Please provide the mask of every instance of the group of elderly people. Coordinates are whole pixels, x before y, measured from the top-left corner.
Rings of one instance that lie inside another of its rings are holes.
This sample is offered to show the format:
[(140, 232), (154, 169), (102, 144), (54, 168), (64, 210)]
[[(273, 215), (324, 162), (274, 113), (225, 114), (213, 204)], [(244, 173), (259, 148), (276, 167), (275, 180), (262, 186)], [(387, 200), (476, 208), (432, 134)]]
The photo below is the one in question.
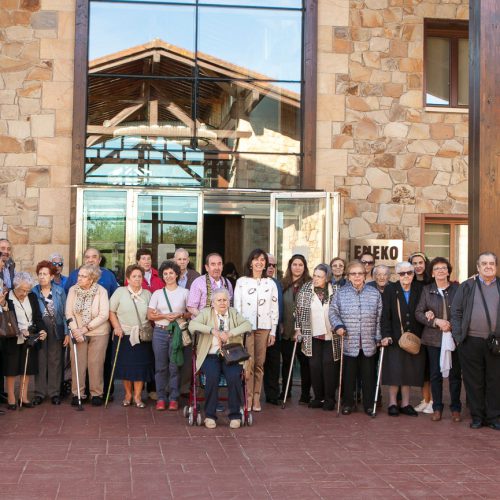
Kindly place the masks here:
[[(382, 385), (389, 386), (388, 414), (414, 416), (431, 406), (433, 422), (441, 420), (443, 412), (443, 378), (449, 377), (452, 422), (461, 422), (461, 392), (462, 379), (460, 361), (452, 334), (452, 302), (460, 285), (450, 282), (452, 267), (447, 259), (438, 257), (430, 261), (420, 252), (395, 266), (396, 282), (390, 282), (390, 269), (385, 266), (374, 266), (375, 260), (369, 252), (347, 265), (341, 258), (316, 266), (311, 277), (304, 256), (297, 254), (290, 258), (282, 283), (271, 277), (269, 255), (257, 248), (248, 257), (244, 274), (233, 286), (221, 276), (222, 258), (217, 254), (210, 254), (205, 261), (206, 276), (189, 276), (173, 261), (163, 261), (158, 272), (152, 268), (150, 251), (138, 251), (136, 263), (126, 268), (126, 285), (111, 291), (99, 283), (103, 270), (97, 262), (84, 264), (76, 271), (76, 283), (66, 291), (56, 283), (57, 268), (51, 260), (40, 262), (36, 268), (38, 282), (35, 286), (30, 275), (21, 271), (14, 276), (12, 289), (0, 295), (0, 305), (17, 319), (18, 335), (3, 339), (3, 367), (7, 382), (8, 408), (14, 410), (19, 404), (29, 408), (49, 398), (54, 405), (61, 403), (62, 348), (75, 342), (78, 365), (71, 350), (73, 406), (79, 404), (78, 394), (84, 394), (87, 386), (92, 405), (101, 406), (104, 395), (104, 367), (111, 329), (117, 362), (115, 376), (123, 381), (125, 395), (121, 405), (145, 408), (142, 396), (145, 383), (156, 383), (156, 410), (177, 410), (183, 375), (181, 365), (190, 364), (191, 333), (198, 335), (196, 368), (205, 374), (205, 427), (216, 428), (219, 378), (222, 372), (227, 382), (230, 428), (237, 428), (241, 425), (242, 373), (246, 381), (248, 409), (261, 412), (261, 393), (267, 351), (278, 341), (282, 359), (282, 390), (278, 400), (290, 396), (285, 394), (293, 353), (297, 354), (300, 366), (301, 388), (299, 403), (332, 411), (341, 397), (343, 415), (349, 415), (357, 404), (359, 391), (365, 413), (372, 416), (380, 347), (385, 351), (380, 368)], [(228, 343), (244, 343), (250, 357), (243, 367), (239, 364), (227, 364), (221, 355), (221, 348)], [(409, 400), (411, 386), (422, 388), (423, 402), (416, 409)], [(400, 341), (409, 333), (418, 339), (419, 348), (414, 353)], [(28, 400), (28, 376), (35, 377), (35, 398)], [(21, 394), (15, 399), (15, 378), (24, 374)], [(191, 292), (184, 286), (188, 278), (193, 285)], [(425, 383), (430, 387), (430, 396), (426, 396)], [(267, 402), (276, 404), (276, 399), (266, 397)]]

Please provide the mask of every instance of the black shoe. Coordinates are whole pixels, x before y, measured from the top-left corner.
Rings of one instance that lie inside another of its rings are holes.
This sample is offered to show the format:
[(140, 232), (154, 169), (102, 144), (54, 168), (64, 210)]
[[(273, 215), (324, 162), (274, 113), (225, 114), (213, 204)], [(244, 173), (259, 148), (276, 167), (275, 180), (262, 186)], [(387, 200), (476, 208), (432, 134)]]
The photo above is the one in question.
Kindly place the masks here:
[(51, 401), (53, 405), (59, 405), (61, 404), (61, 400), (59, 396), (56, 395), (51, 398)]
[(371, 417), (373, 416), (373, 408), (367, 408), (369, 409), (365, 409), (365, 414)]
[(15, 403), (12, 404), (8, 403), (6, 407), (8, 410), (15, 411), (17, 408), (17, 404)]
[(308, 407), (311, 408), (322, 408), (324, 405), (323, 401), (318, 399), (313, 399), (308, 403)]
[(418, 417), (418, 413), (415, 410), (411, 405), (408, 405), (399, 409), (400, 413), (404, 414), (405, 415), (414, 417)]
[(299, 405), (309, 405), (311, 399), (310, 395), (302, 395), (299, 400)]
[(5, 415), (6, 412), (5, 411), (0, 409), (0, 416), (3, 415)]
[(40, 396), (35, 396), (32, 401), (33, 405), (37, 406), (42, 404), (44, 400), (44, 397)]
[(391, 416), (399, 416), (399, 408), (396, 406), (398, 405), (392, 405), (388, 407), (388, 415)]
[(491, 428), (495, 430), (500, 430), (500, 421), (496, 420), (498, 421), (491, 422), (487, 425)]
[(484, 426), (482, 420), (478, 419), (473, 419), (469, 426), (472, 429), (479, 429)]
[(352, 412), (352, 408), (348, 406), (345, 406), (342, 410), (342, 414), (345, 415), (350, 415)]
[(27, 402), (22, 402), (22, 407), (25, 408), (34, 408), (34, 406), (35, 406), (33, 402), (29, 401)]
[(326, 411), (333, 411), (335, 408), (335, 401), (333, 400), (325, 400), (323, 404), (323, 410)]
[(102, 396), (93, 396), (91, 400), (91, 405), (97, 407), (102, 406), (103, 402), (103, 400)]
[(280, 404), (278, 400), (279, 399), (267, 398), (266, 399), (266, 403), (278, 406)]
[[(71, 401), (71, 405), (74, 406), (79, 406), (79, 400), (78, 396), (73, 396)], [(83, 401), (82, 402), (83, 404)]]

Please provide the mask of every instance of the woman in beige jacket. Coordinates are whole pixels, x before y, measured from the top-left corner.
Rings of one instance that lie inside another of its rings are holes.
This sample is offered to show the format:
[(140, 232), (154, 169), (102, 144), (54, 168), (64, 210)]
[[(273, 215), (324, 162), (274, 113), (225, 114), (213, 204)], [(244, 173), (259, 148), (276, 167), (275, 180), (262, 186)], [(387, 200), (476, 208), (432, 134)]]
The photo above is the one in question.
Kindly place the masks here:
[[(80, 393), (84, 395), (85, 383), (85, 374), (88, 369), (91, 400), (93, 406), (101, 406), (103, 402), (103, 367), (110, 333), (109, 312), (109, 301), (107, 291), (102, 286), (97, 284), (100, 274), (99, 267), (91, 265), (84, 265), (79, 269), (77, 284), (71, 287), (68, 294), (66, 305), (66, 318), (70, 321), (69, 325), (77, 346), (78, 363), (80, 386)], [(72, 381), (72, 405), (78, 405), (74, 353), (71, 349)], [(65, 340), (64, 345), (68, 345), (70, 341), (69, 335)]]

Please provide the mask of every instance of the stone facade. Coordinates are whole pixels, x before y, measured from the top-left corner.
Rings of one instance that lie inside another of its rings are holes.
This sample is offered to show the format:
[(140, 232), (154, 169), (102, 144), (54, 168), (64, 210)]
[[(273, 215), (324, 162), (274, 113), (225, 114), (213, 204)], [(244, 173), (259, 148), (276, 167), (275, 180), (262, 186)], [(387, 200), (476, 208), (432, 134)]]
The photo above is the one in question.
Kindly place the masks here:
[[(406, 254), (420, 247), (420, 213), (466, 214), (467, 210), (468, 113), (427, 111), (423, 104), (423, 18), (468, 19), (468, 0), (319, 0), (318, 55), (317, 161), (316, 186), (321, 189), (343, 193), (343, 218), (341, 228), (341, 253), (348, 254), (349, 238), (403, 238)], [(75, 21), (75, 0), (3, 0), (0, 4), (0, 237), (9, 237), (15, 248), (15, 258), (21, 268), (32, 271), (35, 263), (56, 250), (69, 257), (70, 184), (71, 180), (73, 69)]]
[(420, 249), (420, 213), (467, 214), (468, 114), (433, 111), (427, 111), (423, 102), (423, 18), (468, 19), (468, 0), (321, 0), (319, 5), (318, 82), (317, 186), (329, 190), (341, 191), (344, 197), (341, 242), (342, 254), (348, 254), (349, 238), (387, 238), (404, 239), (404, 254)]

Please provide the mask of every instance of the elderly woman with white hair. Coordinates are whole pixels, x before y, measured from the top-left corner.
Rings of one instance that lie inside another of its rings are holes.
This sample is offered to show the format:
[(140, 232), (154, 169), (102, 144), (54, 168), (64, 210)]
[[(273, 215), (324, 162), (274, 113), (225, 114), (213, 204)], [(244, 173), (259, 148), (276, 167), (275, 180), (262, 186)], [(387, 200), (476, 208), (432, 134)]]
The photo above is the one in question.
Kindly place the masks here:
[[(389, 398), (388, 415), (397, 417), (400, 413), (410, 416), (418, 416), (418, 414), (410, 403), (410, 386), (422, 387), (424, 382), (425, 364), (425, 352), (421, 348), (418, 354), (412, 354), (402, 349), (398, 344), (403, 332), (410, 332), (421, 338), (422, 326), (417, 320), (415, 314), (422, 290), (422, 284), (414, 278), (414, 266), (408, 262), (401, 262), (396, 265), (395, 271), (399, 277), (399, 281), (389, 286), (383, 294), (382, 335), (382, 345), (387, 348), (383, 360), (382, 385), (389, 385)], [(401, 387), (401, 408), (397, 404), (398, 387)]]
[(372, 274), (374, 280), (366, 284), (375, 288), (382, 294), (383, 294), (386, 287), (389, 283), (390, 275), (390, 267), (381, 264), (374, 267)]
[(243, 333), (252, 331), (252, 324), (230, 306), (230, 298), (228, 290), (224, 288), (220, 288), (213, 291), (212, 300), (212, 306), (204, 308), (195, 319), (191, 320), (189, 324), (189, 329), (192, 333), (200, 332), (200, 337), (197, 346), (197, 353), (196, 370), (202, 370), (206, 377), (205, 396), (205, 427), (210, 428), (215, 428), (217, 419), (216, 412), (218, 397), (218, 385), (221, 372), (225, 375), (227, 383), (230, 428), (239, 428), (241, 423), (240, 407), (242, 402), (241, 397), (241, 376), (242, 366), (238, 364), (232, 365), (226, 365), (219, 353), (221, 346), (226, 343), (243, 343)]
[[(87, 264), (80, 267), (78, 271), (77, 284), (72, 286), (69, 291), (66, 303), (66, 316), (77, 346), (78, 365), (80, 386), (80, 393), (85, 394), (85, 375), (88, 370), (91, 401), (93, 406), (101, 406), (103, 402), (104, 387), (103, 376), (104, 361), (110, 333), (109, 312), (109, 302), (107, 290), (97, 283), (99, 279), (101, 272), (98, 266)], [(76, 368), (73, 349), (71, 351), (72, 379), (72, 405), (78, 405)], [(68, 345), (70, 341), (68, 335), (65, 340), (64, 345)]]
[[(8, 402), (7, 408), (14, 411), (17, 407), (15, 393), (15, 381), (17, 376), (23, 375), (28, 348), (32, 349), (39, 345), (38, 341), (44, 341), (47, 335), (38, 303), (38, 299), (32, 291), (34, 282), (30, 274), (26, 272), (18, 272), (13, 278), (13, 289), (6, 294), (0, 294), (0, 304), (2, 308), (2, 314), (11, 311), (15, 317), (19, 335), (5, 338), (2, 351), (3, 372), (6, 378)], [(38, 374), (38, 357), (35, 353), (28, 357), (25, 383), (21, 385), (21, 393), (19, 399), (23, 406), (29, 408), (34, 406), (28, 399), (29, 376)], [(36, 343), (32, 342), (37, 339)]]

